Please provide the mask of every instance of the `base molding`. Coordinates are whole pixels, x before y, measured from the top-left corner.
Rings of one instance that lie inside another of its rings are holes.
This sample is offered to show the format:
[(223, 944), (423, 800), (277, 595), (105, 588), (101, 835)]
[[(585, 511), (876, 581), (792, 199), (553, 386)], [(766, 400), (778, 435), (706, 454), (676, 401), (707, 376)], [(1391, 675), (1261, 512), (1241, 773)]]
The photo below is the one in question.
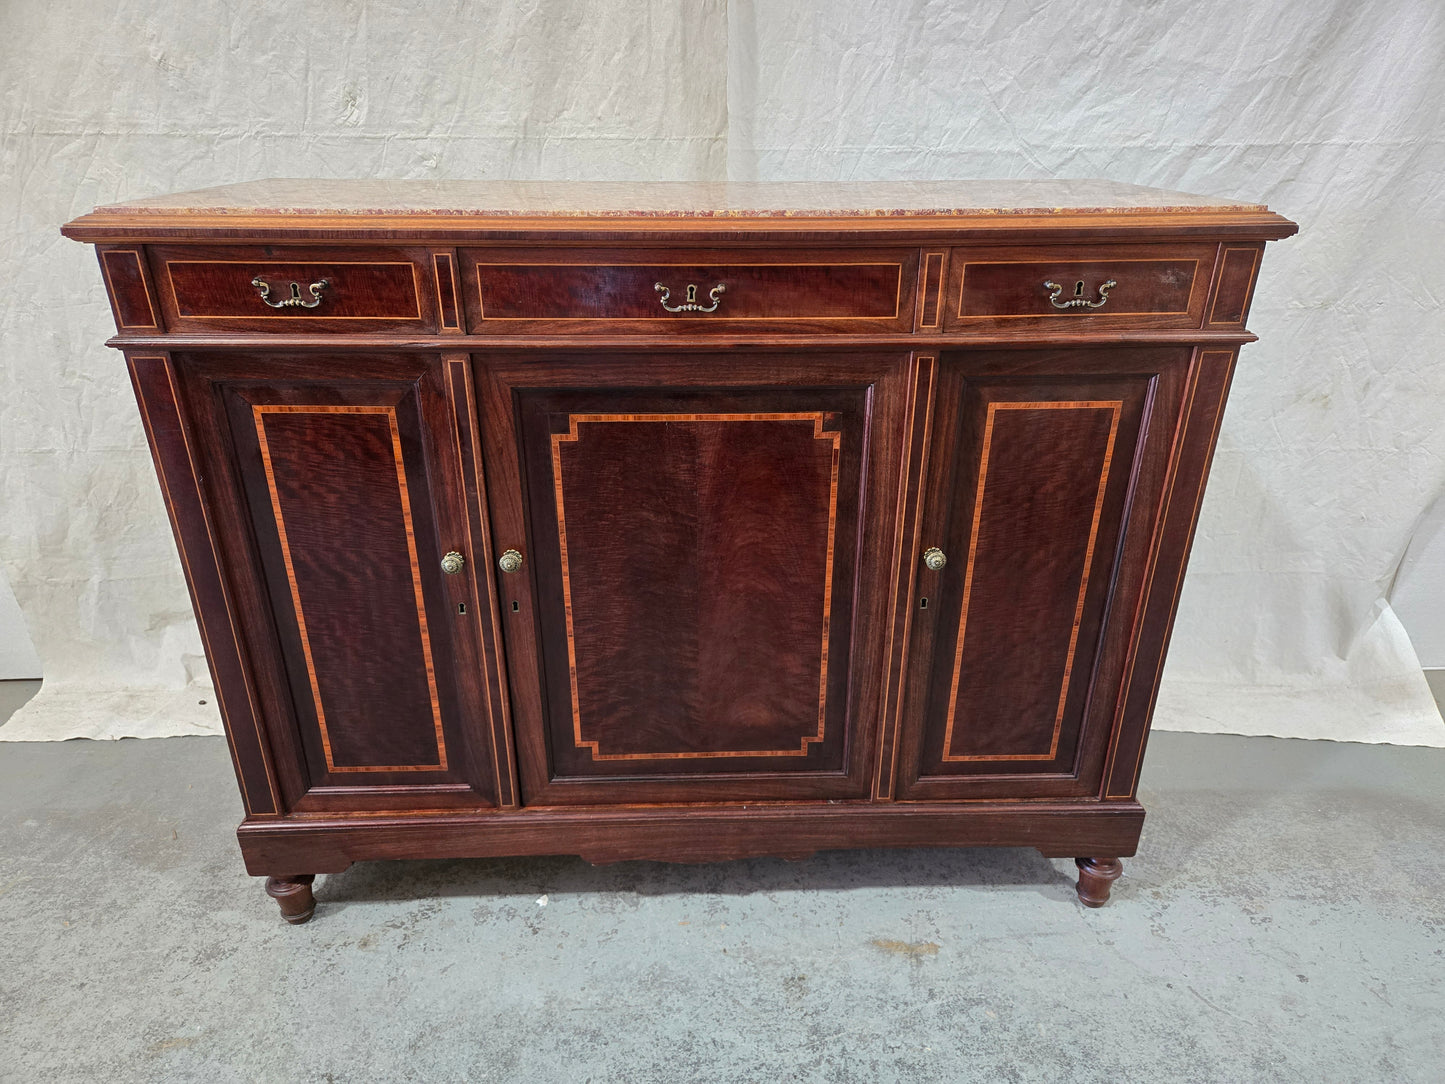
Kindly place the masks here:
[(792, 857), (818, 850), (918, 846), (1004, 846), (1036, 848), (1048, 858), (1087, 855), (1133, 856), (1146, 812), (1136, 801), (1071, 803), (927, 804), (900, 803), (625, 809), (530, 809), (503, 812), (327, 817), (305, 816), (248, 820), (237, 834), (249, 873), (259, 876), (282, 876), (299, 868), (318, 873), (340, 872), (356, 861), (572, 854), (594, 863), (640, 860), (707, 862), (768, 855)]

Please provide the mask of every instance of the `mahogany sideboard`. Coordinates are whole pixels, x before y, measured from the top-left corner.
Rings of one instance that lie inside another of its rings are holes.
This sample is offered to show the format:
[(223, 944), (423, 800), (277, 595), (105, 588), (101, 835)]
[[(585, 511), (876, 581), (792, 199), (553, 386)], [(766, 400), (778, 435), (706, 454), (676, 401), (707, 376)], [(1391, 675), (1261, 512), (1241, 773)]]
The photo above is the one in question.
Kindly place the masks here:
[(313, 914), (312, 878), (359, 860), (532, 854), (699, 861), (845, 847), (1009, 845), (1078, 859), (1080, 900), (1100, 906), (1141, 835), (1138, 773), (1195, 522), (1265, 243), (1297, 228), (1265, 207), (1098, 181), (842, 185), (261, 181), (101, 208), (64, 226), (65, 235), (95, 245), (131, 377), (203, 637), (244, 804), (241, 853), (291, 923)]

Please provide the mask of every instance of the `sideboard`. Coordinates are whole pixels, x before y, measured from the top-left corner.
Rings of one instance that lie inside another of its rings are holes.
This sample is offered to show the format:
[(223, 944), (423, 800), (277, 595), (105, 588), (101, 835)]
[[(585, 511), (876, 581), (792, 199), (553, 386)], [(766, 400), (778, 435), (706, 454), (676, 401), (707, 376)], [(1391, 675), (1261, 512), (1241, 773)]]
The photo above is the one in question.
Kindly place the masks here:
[(371, 181), (257, 181), (101, 208), (64, 226), (66, 236), (94, 244), (163, 494), (198, 619), (245, 808), (240, 850), (291, 923), (313, 914), (312, 879), (360, 860), (536, 854), (691, 861), (887, 846), (1024, 846), (1077, 861), (1079, 899), (1100, 906), (1140, 838), (1139, 771), (1184, 569), (1265, 243), (1297, 228), (1262, 206), (1099, 181), (878, 184), (580, 184)]

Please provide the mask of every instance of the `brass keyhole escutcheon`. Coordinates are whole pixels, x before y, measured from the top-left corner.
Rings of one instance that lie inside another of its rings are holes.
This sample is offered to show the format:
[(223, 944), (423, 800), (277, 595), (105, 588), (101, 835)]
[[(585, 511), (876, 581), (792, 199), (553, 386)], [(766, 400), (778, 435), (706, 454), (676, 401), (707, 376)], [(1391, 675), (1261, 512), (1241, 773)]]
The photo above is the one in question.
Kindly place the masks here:
[(323, 278), (307, 287), (311, 300), (304, 300), (301, 293), (301, 284), (294, 281), (289, 284), (289, 295), (280, 300), (272, 300), (271, 295), (272, 285), (257, 275), (250, 284), (258, 290), (260, 299), (269, 307), (277, 309), (295, 307), (313, 309), (319, 306), (323, 300), (322, 291), (330, 285), (330, 280)]
[(679, 305), (670, 305), (671, 288), (658, 281), (654, 287), (659, 296), (660, 304), (664, 310), (675, 313), (686, 312), (713, 313), (717, 310), (726, 287), (724, 283), (718, 283), (709, 292), (710, 305), (704, 305), (697, 300), (698, 288), (696, 284), (687, 284), (685, 291), (686, 301)]
[(449, 575), (455, 575), (461, 572), (465, 562), (462, 554), (456, 551), (450, 551), (444, 555), (441, 561), (442, 570)]
[(1057, 309), (1067, 310), (1100, 309), (1107, 303), (1110, 291), (1118, 286), (1118, 280), (1110, 279), (1098, 285), (1098, 300), (1090, 300), (1083, 295), (1084, 280), (1076, 280), (1073, 297), (1065, 301), (1059, 300), (1064, 290), (1064, 285), (1047, 279), (1043, 284), (1044, 288), (1050, 292), (1048, 298), (1051, 305)]
[(946, 566), (947, 560), (946, 556), (942, 550), (936, 547), (930, 547), (923, 553), (923, 562), (928, 569), (936, 572), (941, 570)]
[(518, 550), (508, 548), (500, 556), (498, 562), (499, 567), (504, 573), (511, 574), (519, 570), (523, 564), (523, 556)]

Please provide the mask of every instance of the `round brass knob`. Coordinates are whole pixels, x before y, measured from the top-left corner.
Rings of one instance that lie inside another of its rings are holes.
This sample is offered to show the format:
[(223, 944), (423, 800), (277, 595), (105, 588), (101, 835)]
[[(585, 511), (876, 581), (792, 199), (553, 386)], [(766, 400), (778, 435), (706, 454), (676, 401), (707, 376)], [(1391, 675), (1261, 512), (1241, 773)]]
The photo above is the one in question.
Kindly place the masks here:
[(459, 573), (464, 566), (464, 559), (461, 553), (454, 551), (450, 551), (444, 555), (441, 561), (442, 570), (449, 575), (454, 575)]
[(523, 557), (521, 553), (514, 549), (506, 549), (498, 560), (498, 565), (503, 572), (509, 574), (514, 573), (522, 567)]
[(930, 547), (923, 553), (923, 561), (927, 568), (933, 571), (940, 571), (946, 566), (947, 560), (946, 556), (942, 550), (936, 547)]

